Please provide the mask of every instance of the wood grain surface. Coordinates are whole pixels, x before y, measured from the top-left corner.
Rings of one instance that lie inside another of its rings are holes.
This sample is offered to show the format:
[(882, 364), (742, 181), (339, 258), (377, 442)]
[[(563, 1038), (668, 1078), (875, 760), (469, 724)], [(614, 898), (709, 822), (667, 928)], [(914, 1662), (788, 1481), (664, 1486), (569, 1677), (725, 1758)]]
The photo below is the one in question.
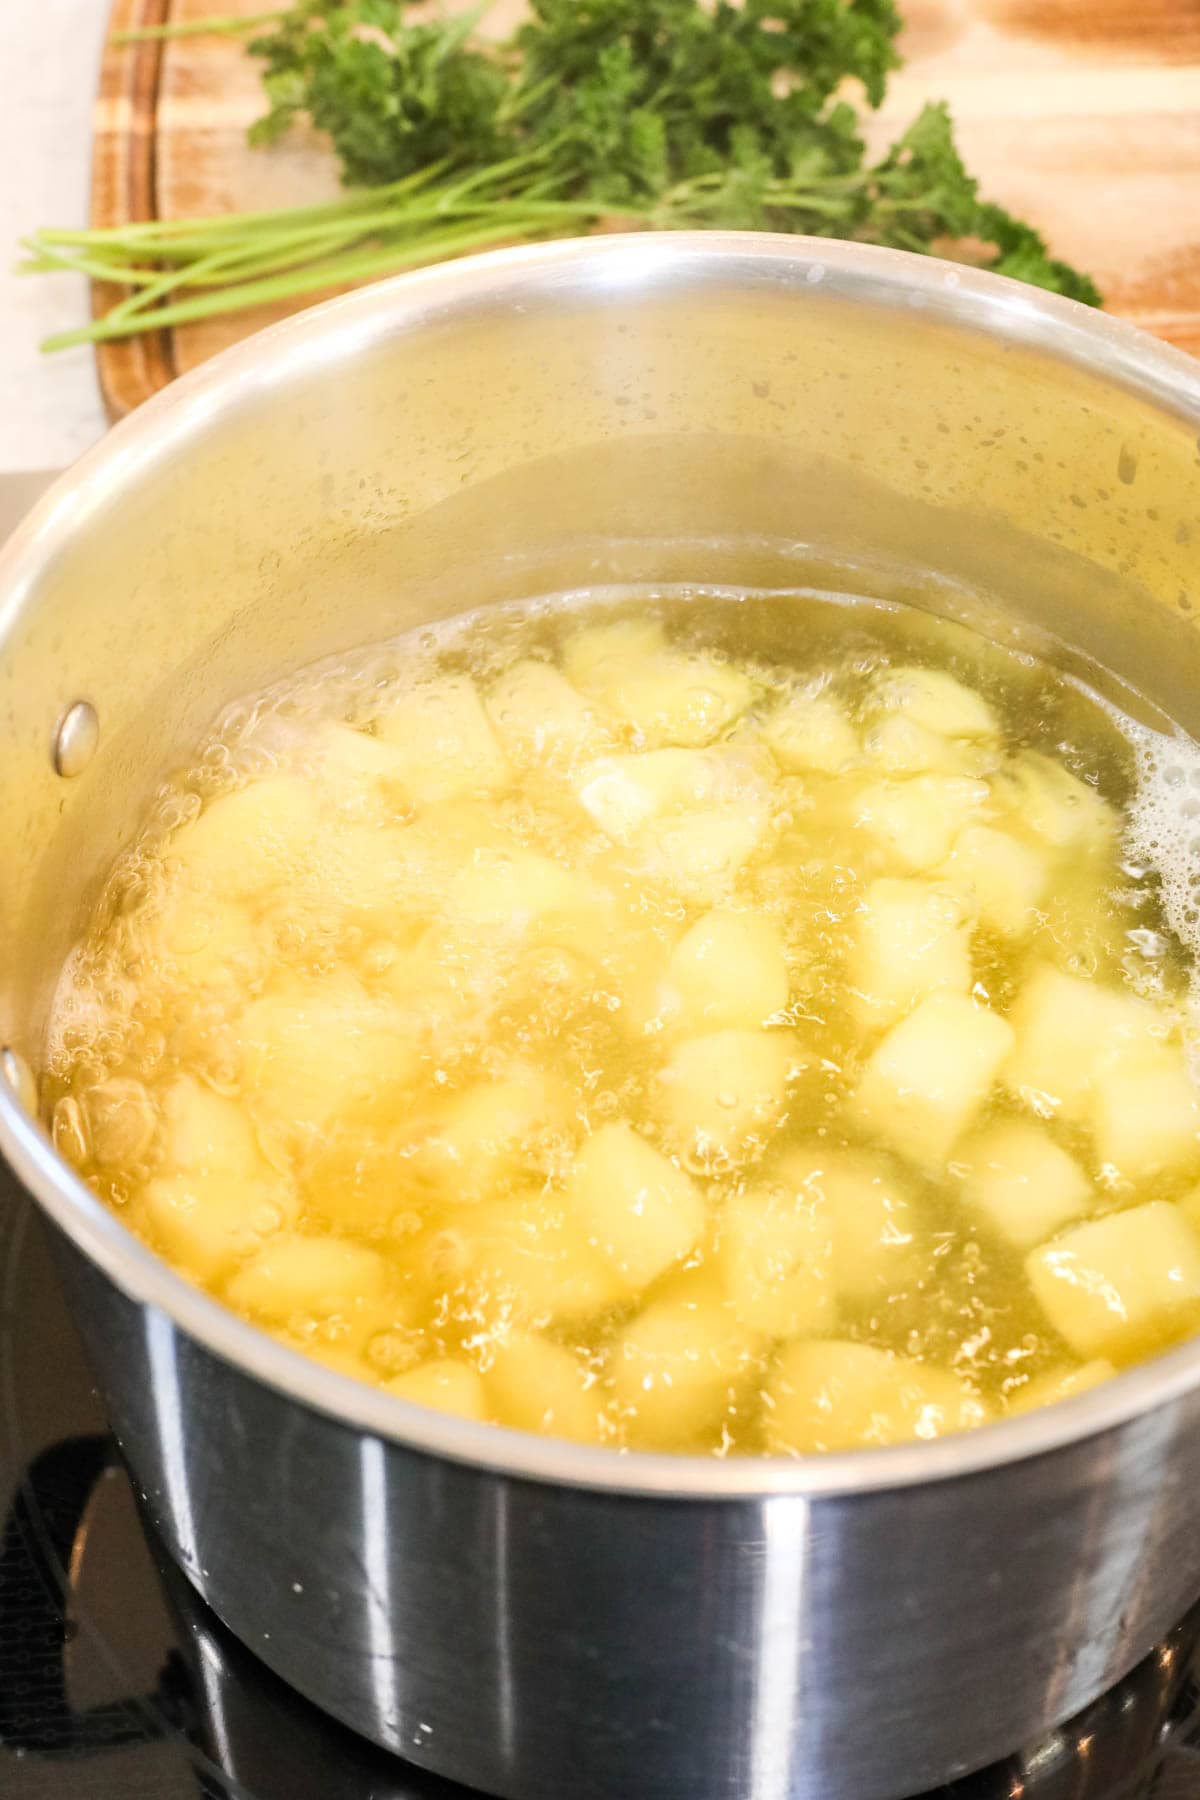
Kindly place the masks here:
[[(966, 160), (989, 195), (1038, 223), (1056, 253), (1094, 274), (1111, 310), (1193, 352), (1200, 352), (1200, 0), (903, 0), (905, 68), (893, 78), (885, 106), (869, 128), (882, 147), (929, 97), (950, 101)], [(97, 111), (93, 222), (212, 214), (231, 209), (276, 207), (334, 196), (338, 190), (335, 164), (318, 139), (301, 133), (271, 150), (249, 150), (245, 130), (264, 109), (257, 66), (237, 40), (192, 37), (164, 44), (108, 48)], [(98, 350), (101, 381), (110, 415), (118, 417), (177, 374), (292, 309), (294, 304), (251, 310)], [(263, 11), (263, 0), (115, 0), (110, 36), (134, 24)], [(520, 0), (499, 0), (487, 19), (490, 31), (507, 31), (520, 9)]]

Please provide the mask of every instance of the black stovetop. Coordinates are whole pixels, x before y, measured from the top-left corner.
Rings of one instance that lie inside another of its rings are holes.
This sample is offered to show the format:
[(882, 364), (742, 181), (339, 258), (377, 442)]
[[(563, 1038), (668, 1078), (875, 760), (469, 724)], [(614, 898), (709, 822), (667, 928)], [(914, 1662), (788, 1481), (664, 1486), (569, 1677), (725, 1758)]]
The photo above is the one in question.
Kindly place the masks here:
[[(0, 1744), (0, 1795), (5, 1800), (469, 1800), (462, 1790), (423, 1775), (356, 1738), (295, 1696), (233, 1640), (162, 1557), (139, 1517), (57, 1285), (45, 1236), (32, 1206), (0, 1176)], [(942, 1791), (941, 1800), (1200, 1800), (1200, 1607), (1133, 1676), (1076, 1722), (1013, 1762)]]

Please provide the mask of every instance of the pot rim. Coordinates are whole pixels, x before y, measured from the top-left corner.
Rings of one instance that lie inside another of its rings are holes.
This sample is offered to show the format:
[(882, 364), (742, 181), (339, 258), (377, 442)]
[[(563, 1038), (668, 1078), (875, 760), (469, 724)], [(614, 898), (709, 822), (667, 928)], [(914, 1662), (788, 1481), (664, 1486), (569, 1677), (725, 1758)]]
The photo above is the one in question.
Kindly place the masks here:
[[(391, 278), (316, 306), (254, 335), (171, 384), (116, 427), (52, 487), (0, 554), (0, 644), (61, 542), (128, 489), (168, 445), (200, 435), (213, 416), (275, 386), (297, 367), (331, 366), (387, 337), (474, 304), (521, 305), (521, 297), (661, 292), (716, 283), (824, 291), (842, 300), (913, 310), (1037, 351), (1109, 380), (1200, 429), (1200, 363), (1120, 320), (1008, 279), (906, 252), (829, 240), (743, 231), (611, 235), (500, 250)], [(789, 1459), (713, 1458), (593, 1447), (453, 1417), (398, 1398), (312, 1361), (244, 1320), (182, 1276), (132, 1233), (57, 1153), (45, 1132), (0, 1080), (0, 1153), (55, 1225), (130, 1298), (164, 1315), (208, 1350), (291, 1398), (357, 1431), (498, 1474), (545, 1483), (683, 1501), (841, 1498), (972, 1476), (1066, 1448), (1185, 1397), (1200, 1385), (1200, 1336), (1067, 1402), (970, 1432), (930, 1441)]]

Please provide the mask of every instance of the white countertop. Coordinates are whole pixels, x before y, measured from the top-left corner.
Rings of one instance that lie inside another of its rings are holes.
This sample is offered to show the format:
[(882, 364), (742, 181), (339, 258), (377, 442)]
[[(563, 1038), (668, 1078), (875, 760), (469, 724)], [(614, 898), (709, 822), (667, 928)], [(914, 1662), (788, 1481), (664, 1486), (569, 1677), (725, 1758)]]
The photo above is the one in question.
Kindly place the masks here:
[(0, 0), (0, 369), (0, 471), (64, 467), (103, 434), (105, 423), (89, 347), (43, 356), (37, 347), (41, 337), (87, 320), (85, 284), (70, 277), (17, 277), (11, 273), (21, 236), (38, 226), (87, 222), (91, 111), (109, 0)]

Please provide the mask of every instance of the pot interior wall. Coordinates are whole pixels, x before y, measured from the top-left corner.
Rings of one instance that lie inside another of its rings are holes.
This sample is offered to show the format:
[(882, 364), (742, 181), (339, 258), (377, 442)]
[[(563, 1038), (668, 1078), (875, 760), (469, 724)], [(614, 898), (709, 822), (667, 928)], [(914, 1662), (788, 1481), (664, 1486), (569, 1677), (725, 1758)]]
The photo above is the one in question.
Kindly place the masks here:
[[(1188, 729), (1200, 734), (1200, 644), (1193, 622), (1193, 538), (1200, 543), (1200, 479), (1194, 423), (1156, 402), (1073, 361), (994, 335), (990, 322), (1023, 336), (1020, 290), (996, 320), (965, 324), (913, 306), (887, 283), (813, 282), (803, 265), (692, 264), (682, 255), (669, 278), (617, 257), (611, 281), (517, 263), (489, 286), (410, 283), (389, 309), (351, 301), (314, 335), (286, 332), (238, 354), (225, 379), (155, 403), (51, 504), (67, 510), (71, 529), (28, 588), (0, 583), (0, 736), (6, 776), (0, 807), (0, 1036), (35, 1056), (50, 983), (104, 872), (159, 781), (229, 700), (309, 660), (459, 611), (531, 594), (618, 581), (717, 581), (769, 587), (836, 586), (908, 600), (1044, 653), (1060, 642), (1111, 670)], [(79, 696), (98, 707), (102, 748), (82, 778), (65, 783), (52, 772), (54, 721)]]

